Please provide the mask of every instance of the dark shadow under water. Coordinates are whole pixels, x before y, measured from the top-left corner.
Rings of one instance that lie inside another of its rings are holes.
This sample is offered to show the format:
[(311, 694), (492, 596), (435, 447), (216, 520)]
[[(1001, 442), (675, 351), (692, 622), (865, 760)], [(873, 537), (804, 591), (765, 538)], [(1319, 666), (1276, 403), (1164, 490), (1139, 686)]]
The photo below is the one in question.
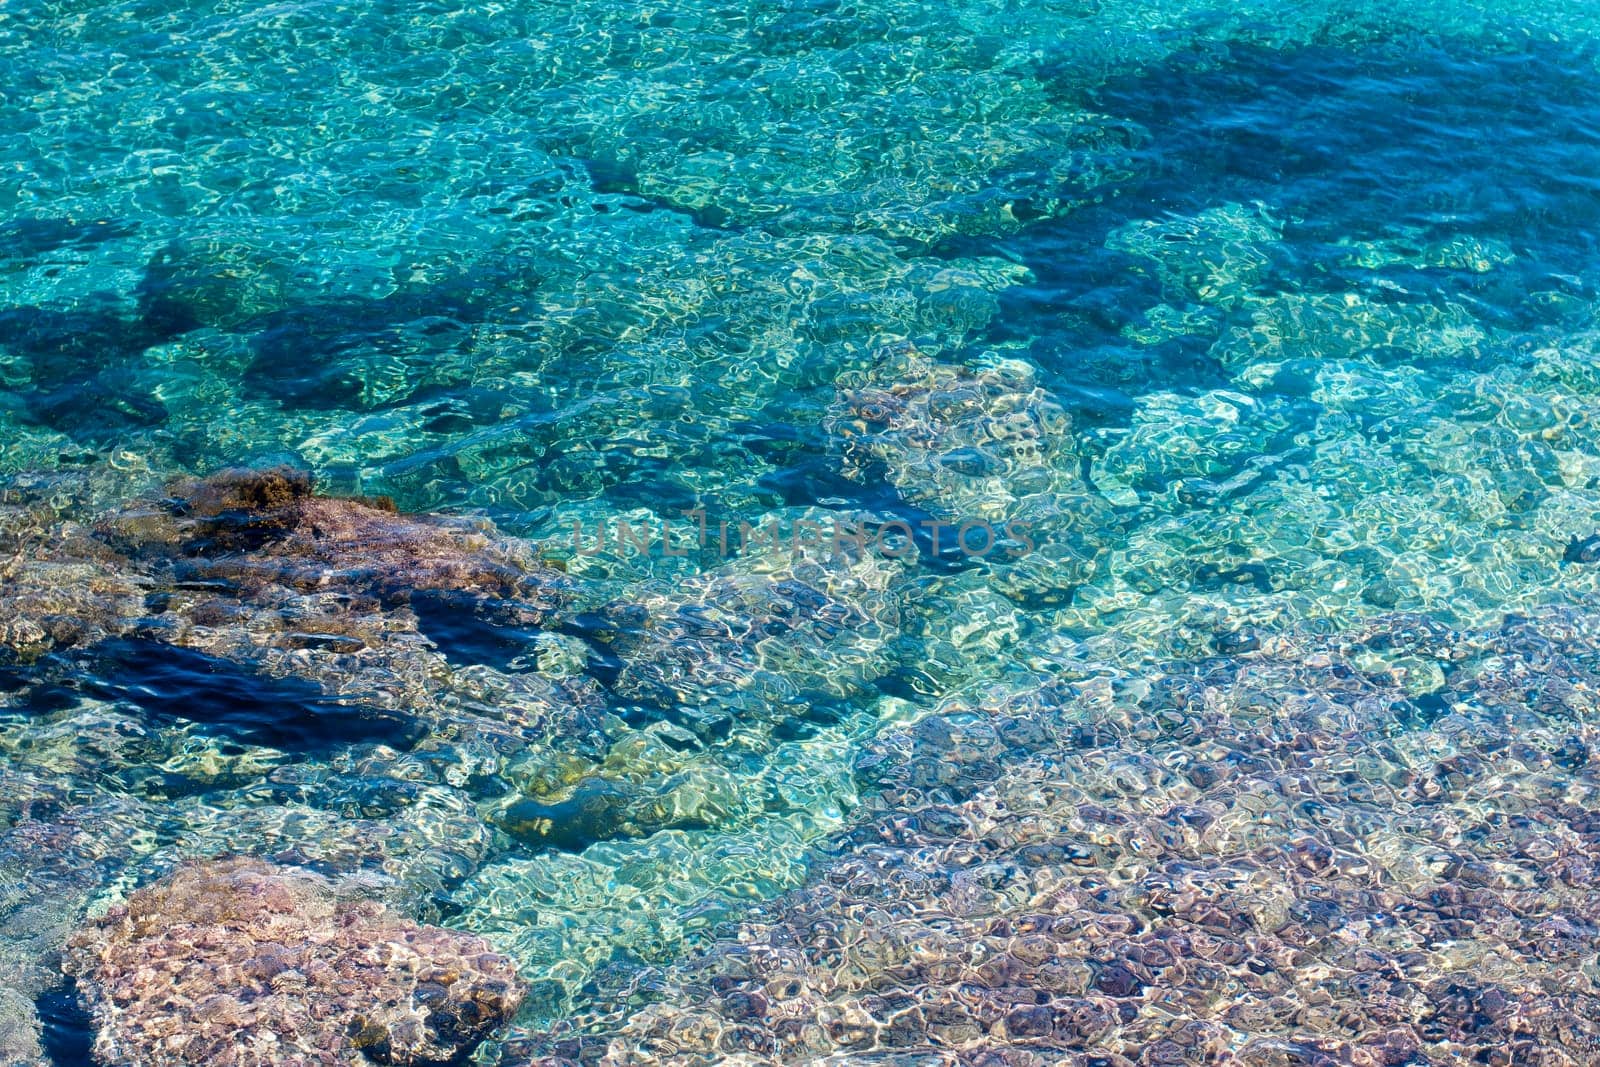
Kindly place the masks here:
[[(1261, 202), (1284, 226), (1284, 240), (1257, 291), (1343, 292), (1358, 288), (1374, 300), (1427, 303), (1461, 300), (1486, 324), (1514, 331), (1550, 325), (1552, 308), (1533, 294), (1556, 289), (1591, 301), (1597, 293), (1595, 260), (1600, 248), (1600, 103), (1593, 90), (1596, 48), (1534, 41), (1511, 46), (1478, 40), (1407, 37), (1355, 50), (1324, 46), (1283, 49), (1218, 45), (1181, 53), (1084, 95), (1062, 81), (1062, 96), (1136, 124), (1149, 136), (1133, 153), (1134, 177), (1098, 190), (1103, 202), (1030, 224), (1012, 238), (951, 240), (934, 251), (941, 255), (999, 254), (1028, 265), (1034, 280), (1003, 293), (990, 338), (1023, 342), (1065, 404), (1092, 423), (1125, 413), (1128, 395), (1150, 390), (1201, 390), (1223, 385), (1229, 376), (1208, 353), (1209, 337), (1184, 337), (1153, 346), (1132, 345), (1121, 332), (1164, 297), (1160, 285), (1133, 257), (1105, 246), (1110, 232), (1133, 221), (1194, 214), (1222, 204)], [(1349, 242), (1403, 235), (1421, 240), (1462, 236), (1509, 242), (1518, 260), (1487, 275), (1464, 270), (1391, 266), (1374, 271), (1342, 265)]]
[(314, 683), (294, 677), (270, 678), (238, 663), (167, 643), (133, 638), (117, 638), (98, 643), (74, 656), (54, 655), (34, 667), (9, 669), (3, 680), (7, 687), (23, 691), (22, 709), (44, 714), (69, 708), (79, 696), (115, 702), (161, 723), (179, 720), (196, 723), (206, 733), (298, 754), (324, 754), (344, 745), (378, 741), (403, 750), (425, 735), (425, 726), (414, 717), (328, 696)]

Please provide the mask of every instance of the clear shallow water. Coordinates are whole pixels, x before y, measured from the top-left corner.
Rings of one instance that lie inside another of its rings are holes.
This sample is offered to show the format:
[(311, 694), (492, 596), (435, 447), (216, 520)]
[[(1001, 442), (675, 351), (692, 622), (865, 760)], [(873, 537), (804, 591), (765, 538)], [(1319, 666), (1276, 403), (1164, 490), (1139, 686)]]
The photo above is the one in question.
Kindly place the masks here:
[[(50, 998), (52, 945), (80, 916), (187, 857), (240, 851), (373, 874), (415, 915), (488, 934), (535, 984), (506, 1056), (800, 1058), (878, 1048), (934, 1057), (1118, 1055), (1145, 1061), (1450, 1062), (1531, 1041), (1517, 1062), (1597, 1062), (1584, 1017), (1595, 950), (1587, 823), (1595, 573), (1582, 542), (1600, 529), (1594, 251), (1600, 157), (1593, 13), (1488, 5), (1147, 5), (1113, 3), (728, 7), (18, 5), (0, 14), (0, 461), (7, 471), (4, 751), (9, 989)], [(278, 462), (310, 469), (327, 494), (389, 494), (403, 511), (487, 517), (490, 541), (433, 546), (475, 575), (512, 567), (526, 582), (405, 573), (412, 558), (308, 549), (251, 526), (221, 546), (141, 533), (175, 477)], [(1148, 962), (1149, 940), (1225, 931), (1216, 979)], [(930, 521), (1027, 534), (981, 560), (929, 535)], [(867, 550), (793, 545), (804, 524), (871, 531)], [(61, 997), (47, 1001), (54, 1050), (79, 1047)], [(1025, 944), (1027, 928), (1053, 932), (1053, 978)], [(1324, 974), (1356, 1017), (1342, 1022), (1312, 988)], [(1383, 961), (1353, 958), (1338, 930), (1358, 927)], [(1020, 1005), (1093, 1016), (1081, 1025), (1016, 1016)], [(739, 525), (784, 530), (780, 544), (741, 544)], [(618, 524), (658, 534), (650, 552), (621, 545)], [(1237, 926), (1162, 901), (1211, 899)]]

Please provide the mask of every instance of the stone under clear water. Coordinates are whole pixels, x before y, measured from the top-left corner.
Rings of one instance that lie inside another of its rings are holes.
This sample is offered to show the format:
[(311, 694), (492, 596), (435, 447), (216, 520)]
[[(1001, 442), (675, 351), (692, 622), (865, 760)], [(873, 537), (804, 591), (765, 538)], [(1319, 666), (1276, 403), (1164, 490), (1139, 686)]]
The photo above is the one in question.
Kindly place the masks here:
[[(420, 1049), (466, 1049), (482, 1065), (765, 1064), (1600, 1065), (1600, 181), (1600, 5), (1478, 0), (1205, 3), (1198, 0), (810, 0), (725, 4), (8, 0), (0, 26), (0, 1065), (143, 1067), (204, 1061), (234, 1025), (242, 1063), (401, 1062)], [(342, 998), (389, 985), (291, 968), (254, 933), (225, 967), (194, 934), (111, 936), (127, 909), (275, 870), (381, 922), (359, 958), (416, 961), (430, 944), (493, 946), (457, 971), (390, 975), (402, 1003), (362, 1011), (324, 1060), (277, 1037), (241, 990)], [(515, 1019), (459, 1015), (505, 958), (521, 977), (491, 994)], [(169, 971), (115, 968), (148, 952), (174, 959)]]

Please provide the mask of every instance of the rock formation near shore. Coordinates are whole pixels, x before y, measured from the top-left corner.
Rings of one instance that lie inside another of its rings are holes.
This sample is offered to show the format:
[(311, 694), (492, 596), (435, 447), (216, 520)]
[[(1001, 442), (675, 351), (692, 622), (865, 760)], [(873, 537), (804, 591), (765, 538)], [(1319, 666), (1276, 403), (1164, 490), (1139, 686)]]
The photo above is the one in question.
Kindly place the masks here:
[(369, 1063), (434, 1064), (457, 1062), (515, 1013), (526, 990), (512, 963), (474, 935), (415, 923), (312, 872), (246, 859), (191, 866), (133, 893), (125, 904), (80, 930), (68, 945), (66, 966), (93, 1010), (97, 1028), (95, 1053), (102, 1062), (147, 1067), (245, 1067), (329, 1067)]

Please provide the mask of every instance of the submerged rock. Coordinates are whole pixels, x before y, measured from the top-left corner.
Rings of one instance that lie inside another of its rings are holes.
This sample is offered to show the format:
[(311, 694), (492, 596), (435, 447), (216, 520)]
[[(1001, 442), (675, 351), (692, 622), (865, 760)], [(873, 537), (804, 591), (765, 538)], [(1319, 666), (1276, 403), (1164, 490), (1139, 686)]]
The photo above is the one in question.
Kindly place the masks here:
[(103, 1062), (148, 1067), (267, 1064), (289, 1067), (374, 1063), (439, 1064), (458, 1061), (514, 1014), (526, 991), (511, 962), (474, 935), (413, 923), (380, 904), (346, 895), (343, 888), (307, 871), (243, 859), (186, 868), (129, 896), (128, 901), (75, 935), (67, 951), (67, 968), (76, 978), (98, 1024), (95, 1053)]
[(587, 621), (595, 638), (604, 642), (620, 661), (610, 687), (626, 699), (661, 707), (719, 708), (714, 717), (695, 716), (687, 728), (708, 738), (726, 734), (738, 721), (776, 721), (857, 696), (889, 668), (892, 642), (899, 628), (902, 606), (897, 584), (909, 571), (908, 551), (888, 553), (865, 532), (872, 524), (862, 517), (804, 511), (770, 514), (754, 531), (740, 554), (713, 570), (666, 585), (641, 585), (630, 599), (606, 606)]
[(990, 571), (992, 584), (1012, 600), (1030, 607), (1047, 608), (1066, 602), (1074, 590), (1102, 572), (1120, 525), (1109, 501), (1086, 481), (1069, 411), (1037, 383), (1033, 365), (1017, 359), (991, 360), (976, 369), (938, 362), (910, 348), (887, 356), (869, 374), (841, 376), (838, 396), (825, 422), (844, 478), (871, 490), (887, 481), (904, 503), (917, 510), (933, 554), (949, 561), (979, 562)]
[[(164, 497), (140, 500), (85, 522), (19, 506), (14, 530), (0, 526), (0, 543), (9, 550), (0, 610), (0, 650), (16, 663), (44, 662), (34, 674), (73, 674), (65, 655), (93, 664), (131, 649), (179, 646), (276, 679), (295, 675), (331, 697), (311, 718), (326, 718), (347, 705), (376, 722), (393, 710), (434, 720), (444, 713), (439, 690), (452, 689), (476, 714), (515, 730), (561, 725), (580, 707), (593, 710), (597, 697), (580, 680), (554, 681), (529, 673), (506, 675), (454, 662), (434, 634), (465, 623), (501, 629), (515, 637), (548, 623), (572, 597), (572, 585), (563, 575), (541, 563), (528, 543), (502, 536), (485, 522), (399, 514), (390, 501), (317, 497), (308, 474), (287, 469), (231, 470), (170, 485)], [(479, 699), (489, 689), (498, 694), (492, 703)]]
[(1600, 939), (1592, 896), (1600, 853), (1595, 827), (1594, 710), (1600, 629), (1593, 611), (1551, 609), (1491, 631), (1459, 632), (1411, 614), (1379, 618), (1343, 635), (1265, 634), (1250, 652), (1083, 678), (1021, 673), (947, 698), (935, 713), (879, 735), (857, 762), (872, 814), (824, 853), (807, 886), (763, 907), (708, 948), (651, 978), (653, 1003), (642, 1009), (626, 990), (545, 1036), (512, 1037), (511, 1063), (610, 1065), (814, 1062), (1100, 1064), (1292, 1064), (1595, 1063), (1600, 1054), (1599, 1004), (1590, 975)]
[[(243, 851), (330, 870), (382, 872), (397, 881), (394, 898), (434, 901), (486, 859), (489, 834), (474, 805), (506, 790), (505, 766), (532, 751), (589, 752), (604, 705), (598, 683), (578, 675), (551, 678), (529, 665), (476, 663), (437, 634), (466, 620), (528, 642), (570, 594), (566, 577), (540, 564), (531, 546), (481, 523), (400, 515), (386, 502), (318, 498), (305, 474), (275, 470), (224, 474), (169, 485), (166, 492), (113, 508), (69, 489), (0, 497), (0, 759), (69, 784), (79, 805), (121, 795), (160, 806), (165, 822), (156, 871), (176, 855), (203, 858)], [(121, 858), (74, 896), (72, 908), (125, 870)]]
[(262, 470), (233, 469), (172, 485), (169, 497), (105, 517), (96, 529), (107, 541), (140, 557), (167, 557), (180, 581), (228, 581), (247, 593), (273, 583), (302, 591), (343, 589), (369, 591), (391, 600), (405, 600), (418, 590), (525, 598), (517, 602), (526, 621), (541, 621), (562, 599), (556, 574), (539, 564), (526, 544), (496, 537), (487, 526), (466, 521), (401, 515), (388, 498), (346, 499), (314, 495), (310, 474), (285, 467)]
[[(544, 623), (571, 598), (570, 582), (540, 562), (528, 543), (500, 536), (486, 521), (400, 514), (388, 498), (346, 499), (316, 495), (310, 474), (285, 467), (262, 470), (232, 469), (171, 484), (163, 497), (138, 500), (95, 517), (91, 522), (31, 499), (10, 505), (0, 519), (0, 546), (8, 550), (6, 598), (15, 600), (32, 624), (12, 623), (4, 631), (5, 643), (18, 652), (86, 644), (104, 637), (124, 635), (143, 618), (177, 613), (210, 628), (264, 614), (301, 615), (334, 611), (364, 599), (370, 608), (385, 609), (428, 598), (431, 607), (490, 614), (494, 621), (529, 626)], [(386, 632), (375, 617), (367, 622), (372, 634), (349, 635), (353, 644)], [(290, 607), (288, 597), (312, 597)]]
[(832, 541), (824, 532), (822, 512), (771, 513), (742, 553), (713, 569), (674, 582), (640, 583), (626, 600), (613, 601), (573, 620), (599, 653), (592, 668), (621, 702), (626, 721), (607, 726), (608, 750), (600, 760), (581, 760), (568, 748), (556, 759), (530, 760), (517, 772), (525, 791), (493, 809), (493, 823), (524, 846), (582, 851), (597, 842), (646, 837), (663, 829), (693, 830), (744, 822), (767, 806), (784, 807), (776, 798), (763, 796), (762, 774), (752, 763), (789, 741), (815, 736), (840, 722), (894, 666), (897, 636), (905, 608), (898, 584), (908, 572), (907, 563), (850, 540)]
[(1123, 226), (1108, 236), (1105, 246), (1129, 256), (1158, 280), (1165, 298), (1180, 305), (1195, 302), (1227, 308), (1236, 307), (1269, 273), (1282, 238), (1282, 226), (1261, 203), (1246, 205), (1233, 203), (1215, 206), (1193, 215), (1139, 220)]
[(43, 1067), (47, 1062), (40, 1040), (41, 1027), (35, 1013), (33, 1001), (12, 989), (0, 985), (0, 1062), (18, 1067)]
[(47, 1063), (39, 1044), (42, 1029), (35, 1004), (61, 985), (60, 951), (80, 922), (94, 893), (113, 877), (113, 870), (135, 861), (142, 844), (152, 838), (150, 810), (134, 800), (112, 798), (89, 804), (73, 803), (86, 790), (66, 783), (50, 784), (38, 776), (9, 769), (9, 753), (0, 757), (0, 793), (6, 797), (0, 833), (0, 1064)]
[(935, 362), (913, 350), (892, 356), (860, 382), (847, 375), (827, 426), (836, 439), (845, 476), (865, 485), (882, 476), (909, 502), (966, 517), (999, 521), (1009, 516), (1022, 496), (1058, 488), (1080, 489), (1070, 413), (1036, 384), (1032, 366), (1010, 359), (976, 370)]

